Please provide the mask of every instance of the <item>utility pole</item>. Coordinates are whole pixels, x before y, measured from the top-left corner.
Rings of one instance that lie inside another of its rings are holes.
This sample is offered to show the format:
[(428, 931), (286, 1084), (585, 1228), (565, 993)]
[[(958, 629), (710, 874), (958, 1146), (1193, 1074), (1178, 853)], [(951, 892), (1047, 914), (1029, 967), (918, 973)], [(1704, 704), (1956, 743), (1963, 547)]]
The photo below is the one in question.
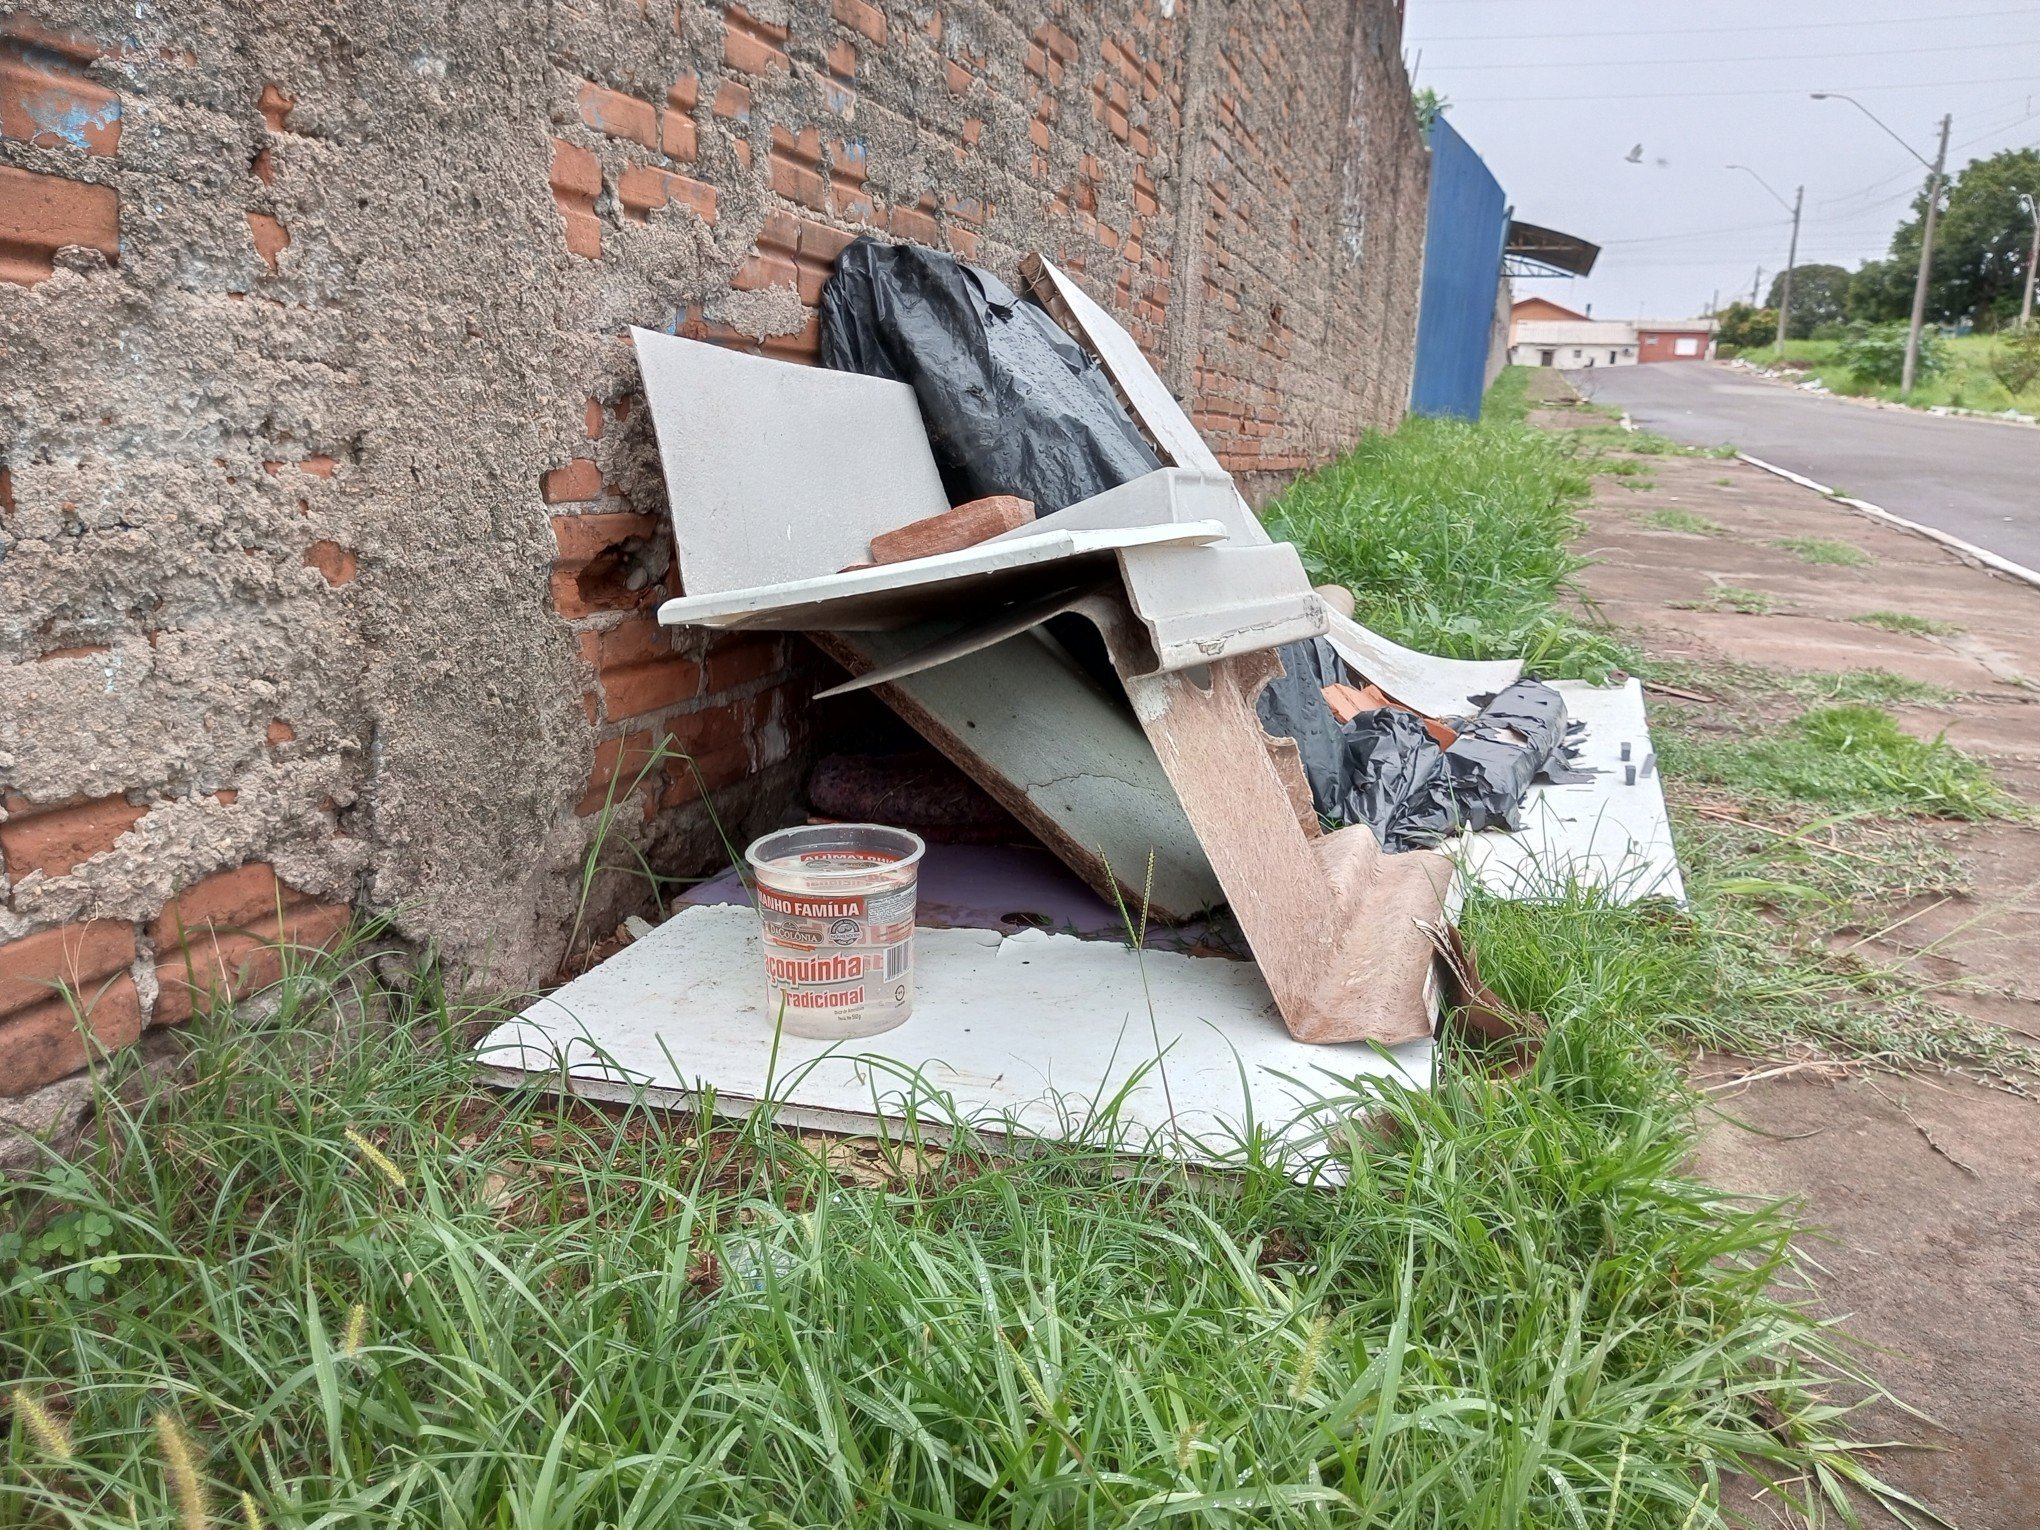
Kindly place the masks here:
[[(1787, 326), (1791, 300), (1792, 278), (1796, 262), (1796, 249), (1800, 228), (1804, 189), (1801, 184), (1792, 203), (1787, 204), (1781, 195), (1755, 170), (1747, 165), (1731, 164), (1725, 168), (1747, 172), (1783, 208), (1792, 216), (1792, 227), (1787, 265), (1783, 271), (1776, 342), (1777, 352), (1781, 358), (1787, 337)], [(1756, 288), (1753, 284), (1752, 304), (1757, 302)]]
[(1937, 156), (1931, 168), (1928, 187), (1928, 204), (1925, 211), (1921, 253), (1901, 383), (1901, 397), (1909, 397), (1914, 386), (1931, 272), (1933, 246), (1938, 216), (1938, 205), (1943, 185), (1946, 157), (1953, 115), (1949, 114), (1942, 118)]
[(2036, 269), (2040, 269), (2040, 207), (2036, 207), (2035, 200), (2031, 194), (2021, 193), (2021, 202), (2034, 224), (2034, 234), (2025, 279), (2021, 321), (2021, 330), (2030, 328), (2034, 306)]
[(1804, 188), (1803, 184), (1797, 189), (1792, 209), (1792, 228), (1787, 265), (1784, 271), (1778, 317), (1776, 348), (1781, 359), (1786, 345), (1789, 314), (1791, 305), (1793, 273), (1796, 263), (1796, 248), (1799, 235)]
[(1938, 204), (1945, 177), (1946, 157), (1953, 116), (1944, 114), (1940, 127), (1939, 148), (1931, 165), (1897, 133), (1854, 97), (1839, 92), (1812, 92), (1813, 100), (1842, 99), (1854, 106), (1903, 147), (1930, 172), (1922, 237), (1922, 246), (1901, 384), (1901, 397), (1910, 397), (1916, 376), (1919, 346), (1924, 322), (1926, 299), (1930, 281), (1933, 244), (1938, 218)]
[(1759, 264), (1753, 277), (1751, 307), (1760, 307), (1760, 302), (1759, 294), (1763, 269)]

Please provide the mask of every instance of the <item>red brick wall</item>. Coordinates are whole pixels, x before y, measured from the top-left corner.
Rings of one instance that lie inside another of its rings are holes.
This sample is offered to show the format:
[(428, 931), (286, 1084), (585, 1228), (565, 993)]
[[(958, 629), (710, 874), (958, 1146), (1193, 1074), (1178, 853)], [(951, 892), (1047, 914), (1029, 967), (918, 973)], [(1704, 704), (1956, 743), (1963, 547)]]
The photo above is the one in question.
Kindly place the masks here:
[[(51, 983), (99, 998), (93, 1027), (109, 1047), (274, 973), (264, 942), (329, 940), (351, 904), (507, 983), (553, 972), (579, 913), (584, 937), (650, 897), (637, 866), (675, 877), (712, 869), (733, 839), (794, 813), (815, 663), (793, 639), (660, 630), (651, 613), (677, 586), (664, 486), (624, 330), (638, 323), (805, 363), (816, 359), (815, 307), (837, 251), (866, 229), (951, 250), (1012, 276), (1031, 248), (1054, 256), (1123, 318), (1235, 471), (1263, 486), (1398, 416), (1407, 391), (1426, 169), (1409, 109), (1394, 6), (1073, 0), (1041, 7), (936, 0), (585, 0), (375, 12), (202, 0), (140, 14), (115, 0), (66, 0), (0, 18), (0, 784), (0, 1097), (74, 1069), (85, 1047)], [(580, 873), (592, 851), (611, 867), (583, 910)]]

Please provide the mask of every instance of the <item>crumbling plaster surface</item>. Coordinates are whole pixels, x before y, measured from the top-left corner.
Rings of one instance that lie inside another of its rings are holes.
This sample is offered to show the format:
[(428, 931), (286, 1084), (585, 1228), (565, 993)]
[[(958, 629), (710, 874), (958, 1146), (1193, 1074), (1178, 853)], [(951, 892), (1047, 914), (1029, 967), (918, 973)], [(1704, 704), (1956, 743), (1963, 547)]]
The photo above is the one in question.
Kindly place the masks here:
[[(115, 186), (121, 199), (119, 262), (71, 249), (38, 286), (0, 285), (0, 449), (14, 500), (0, 527), (0, 785), (36, 803), (120, 794), (151, 809), (111, 850), (62, 877), (15, 873), (0, 942), (59, 921), (152, 918), (172, 893), (211, 871), (262, 858), (302, 890), (392, 912), (400, 930), (513, 984), (541, 979), (561, 957), (596, 819), (576, 815), (595, 753), (577, 634), (553, 613), (547, 582), (556, 552), (540, 477), (579, 456), (594, 456), (611, 491), (637, 511), (663, 514), (664, 494), (645, 411), (633, 409), (592, 443), (582, 433), (585, 402), (627, 403), (638, 389), (623, 326), (671, 327), (686, 312), (756, 337), (794, 336), (810, 318), (792, 288), (731, 289), (772, 207), (766, 154), (774, 126), (796, 133), (816, 122), (817, 40), (833, 34), (828, 0), (752, 6), (753, 18), (792, 27), (794, 68), (752, 81), (749, 116), (726, 120), (705, 105), (724, 65), (724, 7), (698, 3), (241, 5), (70, 0), (45, 20), (98, 41), (93, 74), (124, 100), (119, 153), (106, 159), (0, 139), (0, 165)], [(1038, 184), (1029, 180), (1031, 107), (1018, 64), (1041, 17), (987, 4), (893, 4), (888, 47), (861, 47), (854, 118), (872, 196), (906, 208), (925, 196), (986, 207), (979, 257), (1008, 275), (1027, 248), (1085, 253), (1084, 232), (1049, 197), (1103, 141), (1071, 88)], [(584, 124), (576, 99), (584, 78), (658, 102), (690, 70), (703, 82), (695, 175), (719, 194), (713, 224), (675, 203), (640, 223), (615, 216), (614, 179), (639, 151)], [(1334, 451), (1365, 420), (1399, 413), (1377, 374), (1407, 364), (1407, 340), (1327, 307), (1324, 340), (1367, 403), (1308, 406), (1308, 451)], [(570, 256), (548, 179), (556, 139), (596, 154), (605, 172), (603, 258)], [(801, 741), (783, 739), (717, 801), (734, 830), (786, 813)], [(719, 850), (698, 805), (628, 817), (657, 864), (700, 870)], [(1151, 219), (1150, 245), (1199, 240), (1203, 204), (1179, 195), (1179, 146), (1159, 132), (1144, 162), (1174, 218)], [(1186, 16), (1252, 32), (1252, 7), (1191, 4), (1135, 18), (1175, 78)], [(1298, 142), (1304, 196), (1336, 201), (1337, 154)], [(1299, 47), (1340, 49), (1343, 28), (1292, 5), (1278, 19)], [(1093, 67), (1101, 34), (1126, 18), (1081, 5), (1063, 17)], [(1124, 230), (1134, 209), (1125, 177), (1104, 177), (1094, 217)], [(270, 269), (252, 239), (249, 213), (276, 218), (290, 237)], [(1254, 361), (1209, 324), (1185, 337), (1244, 374)], [(353, 576), (335, 584), (306, 558), (322, 542), (353, 553)], [(990, 60), (962, 96), (943, 83), (940, 59)], [(952, 121), (978, 117), (988, 152), (959, 153)], [(280, 131), (257, 106), (267, 85), (291, 100)], [(1421, 224), (1421, 188), (1379, 213)], [(1223, 89), (1214, 46), (1190, 91)], [(1368, 279), (1388, 311), (1394, 275)], [(1339, 99), (1346, 61), (1324, 63)]]

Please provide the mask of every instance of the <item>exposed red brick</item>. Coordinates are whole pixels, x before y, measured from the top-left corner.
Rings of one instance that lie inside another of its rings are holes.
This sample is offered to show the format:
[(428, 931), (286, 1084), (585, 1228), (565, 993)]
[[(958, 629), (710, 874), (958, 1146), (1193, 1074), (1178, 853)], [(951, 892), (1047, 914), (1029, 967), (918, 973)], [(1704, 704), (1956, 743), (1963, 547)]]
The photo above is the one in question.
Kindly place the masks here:
[(14, 494), (13, 481), (11, 470), (4, 466), (0, 466), (0, 515), (12, 515), (16, 507)]
[(266, 730), (266, 740), (272, 745), (278, 745), (294, 741), (297, 736), (295, 728), (286, 721), (277, 718), (269, 723)]
[(783, 668), (786, 662), (784, 645), (776, 638), (747, 637), (723, 642), (710, 650), (707, 662), (707, 691), (713, 694), (751, 683)]
[(671, 631), (650, 620), (627, 622), (606, 632), (582, 634), (582, 656), (595, 666), (608, 717), (613, 721), (640, 716), (690, 700), (701, 692), (701, 665), (674, 652)]
[(36, 655), (36, 662), (94, 656), (108, 652), (110, 645), (100, 644), (84, 644), (55, 648), (43, 651)]
[(748, 122), (753, 108), (753, 96), (749, 87), (734, 79), (725, 79), (718, 84), (712, 102), (712, 110), (718, 117), (739, 122)]
[(152, 1023), (176, 1024), (225, 997), (240, 997), (275, 982), (284, 968), (283, 946), (323, 947), (348, 926), (351, 911), (343, 904), (321, 902), (281, 881), (266, 863), (253, 862), (207, 877), (177, 895), (150, 927), (159, 992)]
[(666, 95), (669, 110), (692, 113), (699, 104), (699, 78), (693, 71), (689, 70), (678, 76)]
[(147, 806), (136, 806), (117, 796), (44, 805), (34, 804), (11, 792), (5, 797), (9, 816), (0, 826), (0, 853), (4, 853), (9, 876), (17, 881), (37, 870), (52, 877), (65, 875), (79, 864), (109, 850), (148, 812)]
[(238, 799), (238, 790), (231, 788), (223, 788), (213, 793), (214, 800), (224, 806), (232, 806)]
[(604, 414), (599, 400), (591, 398), (586, 401), (584, 412), (584, 433), (591, 439), (599, 439), (602, 435), (604, 423)]
[(655, 737), (649, 731), (634, 730), (597, 742), (587, 790), (576, 806), (577, 816), (589, 816), (602, 810), (606, 804), (624, 802), (638, 777), (650, 763), (656, 747)]
[(119, 94), (92, 78), (86, 70), (99, 51), (87, 39), (72, 37), (63, 48), (19, 37), (0, 37), (0, 137), (18, 139), (44, 150), (81, 152), (102, 158), (116, 153), (122, 129), (122, 103)]
[(717, 214), (717, 191), (713, 186), (687, 176), (633, 164), (618, 177), (617, 192), (626, 216), (640, 222), (648, 222), (652, 212), (673, 203), (688, 207), (709, 223), (715, 222)]
[(884, 13), (866, 0), (831, 0), (831, 14), (839, 23), (860, 33), (876, 44), (883, 45), (887, 42), (888, 28)]
[(562, 214), (567, 245), (570, 253), (590, 259), (600, 259), (602, 252), (602, 225), (594, 210), (595, 200), (602, 191), (602, 175), (599, 163), (590, 151), (555, 138), (549, 180), (558, 206)]
[[(93, 980), (74, 999), (59, 996), (0, 1018), (0, 1096), (20, 1096), (55, 1082), (85, 1067), (99, 1052), (111, 1053), (133, 1044), (143, 1031), (139, 994), (131, 975), (124, 971), (110, 977)], [(94, 1041), (90, 1053), (78, 1022), (81, 1009)]]
[(655, 543), (660, 529), (657, 519), (648, 515), (612, 512), (552, 518), (559, 554), (550, 579), (553, 604), (561, 615), (573, 620), (603, 610), (632, 610), (656, 598), (660, 587), (656, 580), (631, 589), (632, 578), (642, 570), (645, 552)]
[(10, 1015), (44, 1003), (54, 995), (53, 985), (62, 984), (82, 993), (92, 983), (125, 970), (135, 956), (134, 926), (122, 921), (98, 920), (61, 926), (0, 945), (0, 1015)]
[(257, 212), (248, 212), (246, 217), (256, 250), (272, 271), (278, 270), (278, 255), (290, 242), (290, 235), (280, 221), (271, 215)]
[(651, 103), (585, 80), (580, 86), (578, 104), (582, 121), (589, 126), (610, 136), (628, 139), (649, 148), (659, 148), (656, 109)]
[(321, 540), (312, 544), (305, 554), (305, 563), (317, 569), (330, 585), (337, 586), (351, 582), (356, 576), (358, 569), (357, 555), (352, 551), (331, 540)]
[(287, 128), (288, 116), (296, 104), (296, 98), (283, 93), (275, 83), (266, 81), (258, 97), (257, 107), (272, 132), (284, 132)]
[(831, 74), (841, 81), (848, 81), (854, 77), (858, 62), (858, 55), (855, 46), (846, 40), (838, 39), (830, 44), (826, 52), (826, 63)]
[(696, 124), (691, 116), (681, 111), (669, 109), (664, 118), (660, 143), (660, 150), (670, 158), (693, 162), (698, 156), (698, 132)]
[(198, 942), (214, 934), (236, 932), (275, 918), (280, 907), (305, 902), (307, 897), (281, 881), (268, 863), (253, 861), (208, 876), (177, 894), (150, 925), (150, 937), (159, 956), (188, 942)]
[(31, 286), (52, 274), (56, 251), (67, 246), (95, 248), (109, 260), (117, 260), (119, 249), (119, 199), (114, 188), (0, 165), (0, 279)]
[(819, 131), (811, 127), (805, 129), (797, 136), (781, 128), (773, 128), (768, 158), (771, 187), (775, 193), (820, 211), (829, 211), (829, 183), (820, 171), (821, 149)]
[(603, 484), (599, 466), (590, 458), (576, 458), (564, 466), (545, 473), (541, 479), (541, 493), (545, 503), (582, 502), (594, 500), (601, 494)]
[(725, 18), (723, 60), (729, 67), (754, 76), (761, 76), (789, 69), (789, 58), (778, 44), (786, 38), (784, 29), (765, 25), (737, 6), (732, 6)]

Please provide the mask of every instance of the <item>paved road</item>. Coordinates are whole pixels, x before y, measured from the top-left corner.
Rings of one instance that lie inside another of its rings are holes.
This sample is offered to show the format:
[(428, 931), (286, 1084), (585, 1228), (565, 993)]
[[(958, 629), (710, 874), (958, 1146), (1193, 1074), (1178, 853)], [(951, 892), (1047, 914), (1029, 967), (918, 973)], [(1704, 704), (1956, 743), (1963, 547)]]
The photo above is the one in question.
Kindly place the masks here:
[(1627, 409), (1637, 425), (1691, 445), (1727, 444), (1916, 521), (1942, 529), (2031, 568), (2040, 569), (2040, 428), (1890, 409), (1877, 409), (1820, 397), (1710, 363), (1668, 363), (1568, 372), (1566, 376), (1590, 398)]

